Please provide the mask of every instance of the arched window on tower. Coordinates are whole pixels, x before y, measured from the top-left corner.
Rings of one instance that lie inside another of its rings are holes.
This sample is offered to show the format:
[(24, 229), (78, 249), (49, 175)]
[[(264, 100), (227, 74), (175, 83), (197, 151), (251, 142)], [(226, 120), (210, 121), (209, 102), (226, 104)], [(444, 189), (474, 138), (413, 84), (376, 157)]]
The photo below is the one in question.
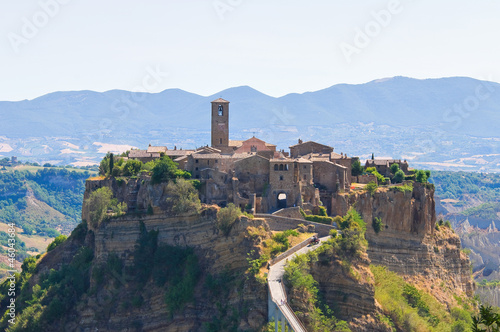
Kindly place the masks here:
[(218, 144), (222, 144), (222, 138), (220, 138), (220, 143)]
[(283, 164), (280, 164), (279, 166), (279, 170), (282, 171), (283, 171)]
[(219, 116), (223, 116), (223, 107), (222, 105), (218, 105), (218, 114)]
[(275, 164), (274, 166), (274, 170), (277, 171), (278, 171), (278, 164)]

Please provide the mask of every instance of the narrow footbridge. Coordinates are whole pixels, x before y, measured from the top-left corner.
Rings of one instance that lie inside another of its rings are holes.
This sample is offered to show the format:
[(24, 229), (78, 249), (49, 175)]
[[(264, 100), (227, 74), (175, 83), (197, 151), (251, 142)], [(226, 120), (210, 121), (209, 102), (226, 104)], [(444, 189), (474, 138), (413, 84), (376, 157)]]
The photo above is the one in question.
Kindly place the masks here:
[[(314, 250), (320, 246), (320, 244), (312, 245), (308, 245), (309, 240), (306, 240), (290, 249), (284, 253), (272, 260), (268, 275), (268, 288), (269, 292), (268, 301), (268, 317), (269, 321), (275, 320), (275, 331), (278, 332), (278, 322), (281, 322), (281, 331), (284, 332), (287, 325), (288, 327), (288, 331), (301, 332), (307, 332), (304, 326), (296, 316), (291, 308), (288, 304), (285, 289), (283, 283), (284, 268), (288, 261), (292, 259), (296, 256)], [(320, 238), (320, 243), (329, 238), (328, 236), (326, 237)]]

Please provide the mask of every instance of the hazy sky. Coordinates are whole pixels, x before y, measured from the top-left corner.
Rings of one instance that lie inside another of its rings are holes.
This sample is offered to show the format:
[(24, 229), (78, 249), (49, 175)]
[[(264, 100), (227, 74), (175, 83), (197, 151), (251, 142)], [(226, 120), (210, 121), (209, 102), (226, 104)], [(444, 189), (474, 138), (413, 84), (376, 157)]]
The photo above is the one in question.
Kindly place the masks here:
[(274, 97), (293, 92), (315, 91), (338, 83), (362, 83), (375, 79), (400, 75), (418, 78), (464, 76), (500, 82), (500, 0), (410, 0), (406, 1), (300, 0), (152, 0), (148, 1), (114, 0), (58, 0), (22, 1), (0, 0), (0, 100), (31, 99), (49, 92), (64, 90), (89, 90), (102, 91), (117, 89), (157, 92), (169, 88), (179, 88), (206, 96), (233, 86), (248, 85)]

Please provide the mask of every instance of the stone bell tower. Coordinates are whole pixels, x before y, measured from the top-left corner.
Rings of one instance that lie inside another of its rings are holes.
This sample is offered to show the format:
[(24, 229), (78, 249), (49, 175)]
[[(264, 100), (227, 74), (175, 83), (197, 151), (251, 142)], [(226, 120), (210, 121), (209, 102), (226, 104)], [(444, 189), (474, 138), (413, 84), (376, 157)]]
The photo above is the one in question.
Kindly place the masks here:
[(211, 114), (211, 146), (215, 148), (219, 149), (223, 151), (227, 150), (229, 143), (229, 101), (219, 98), (211, 102), (212, 107)]

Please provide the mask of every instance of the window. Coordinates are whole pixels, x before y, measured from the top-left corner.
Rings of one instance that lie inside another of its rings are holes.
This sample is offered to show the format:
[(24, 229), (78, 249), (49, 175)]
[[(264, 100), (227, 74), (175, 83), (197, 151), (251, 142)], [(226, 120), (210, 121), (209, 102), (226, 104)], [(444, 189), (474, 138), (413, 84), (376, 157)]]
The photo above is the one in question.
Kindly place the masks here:
[(207, 165), (210, 165), (210, 160), (207, 160)]
[(284, 167), (283, 164), (280, 164), (279, 166), (279, 170), (282, 171)]
[(222, 144), (222, 138), (220, 138), (219, 143), (220, 144)]
[(198, 167), (196, 167), (195, 170), (198, 171)]
[(306, 169), (306, 165), (304, 165), (303, 168)]
[(285, 166), (284, 164), (284, 170), (287, 171), (289, 170), (289, 167), (287, 163)]
[(223, 116), (223, 107), (222, 105), (218, 105), (218, 116)]
[(215, 160), (216, 165), (218, 162), (218, 160)]
[(275, 164), (274, 166), (274, 170), (277, 171), (278, 171), (278, 164)]
[(305, 175), (303, 175), (303, 180), (307, 180), (307, 176)]
[(280, 181), (284, 180), (283, 179), (283, 175), (280, 175)]
[(197, 159), (196, 158), (195, 163), (198, 163), (200, 161)]

